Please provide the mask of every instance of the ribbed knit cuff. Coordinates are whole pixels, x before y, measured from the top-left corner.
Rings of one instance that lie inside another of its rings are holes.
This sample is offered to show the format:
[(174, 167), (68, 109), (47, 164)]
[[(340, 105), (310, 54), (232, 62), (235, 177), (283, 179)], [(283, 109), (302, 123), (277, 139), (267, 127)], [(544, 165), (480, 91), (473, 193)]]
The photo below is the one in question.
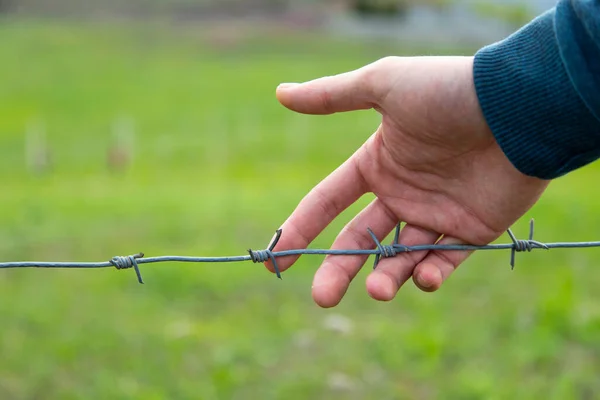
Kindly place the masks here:
[(600, 158), (600, 123), (585, 105), (568, 76), (559, 50), (554, 21), (556, 13), (555, 9), (543, 14), (504, 40), (483, 48), (475, 55), (474, 68), (474, 83), (484, 116), (499, 145), (510, 161), (518, 170), (527, 175), (545, 179), (557, 178)]

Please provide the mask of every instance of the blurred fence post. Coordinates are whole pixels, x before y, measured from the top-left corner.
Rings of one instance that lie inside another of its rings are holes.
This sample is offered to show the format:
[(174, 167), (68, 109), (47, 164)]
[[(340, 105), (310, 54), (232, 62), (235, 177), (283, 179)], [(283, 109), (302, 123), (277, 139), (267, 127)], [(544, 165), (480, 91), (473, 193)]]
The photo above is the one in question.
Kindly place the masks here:
[(107, 160), (108, 168), (113, 171), (118, 170), (122, 170), (132, 165), (134, 157), (135, 139), (135, 123), (132, 117), (125, 117), (123, 116), (114, 121), (112, 127), (112, 140), (108, 149)]
[(47, 171), (50, 166), (50, 151), (47, 144), (46, 132), (44, 124), (40, 121), (29, 121), (26, 126), (25, 131), (25, 157), (26, 167), (30, 174), (41, 174)]

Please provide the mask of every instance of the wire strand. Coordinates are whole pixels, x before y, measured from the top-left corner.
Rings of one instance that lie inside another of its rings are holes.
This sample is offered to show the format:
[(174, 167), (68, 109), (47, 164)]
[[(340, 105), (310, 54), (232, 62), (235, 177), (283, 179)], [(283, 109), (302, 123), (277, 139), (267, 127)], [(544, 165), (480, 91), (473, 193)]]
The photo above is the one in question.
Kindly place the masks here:
[(113, 267), (119, 270), (134, 268), (140, 285), (144, 283), (138, 265), (165, 262), (210, 263), (225, 263), (251, 261), (255, 263), (262, 263), (271, 260), (277, 277), (281, 280), (281, 272), (277, 262), (278, 257), (306, 255), (337, 255), (342, 256), (369, 255), (375, 255), (374, 270), (382, 258), (391, 258), (407, 252), (439, 250), (446, 251), (511, 250), (510, 265), (513, 270), (515, 266), (516, 253), (541, 249), (547, 250), (555, 248), (583, 248), (600, 247), (600, 241), (586, 242), (567, 242), (543, 243), (533, 240), (534, 226), (533, 218), (530, 222), (529, 239), (519, 241), (510, 229), (506, 230), (513, 243), (504, 244), (472, 245), (444, 245), (436, 244), (407, 246), (399, 244), (398, 241), (401, 223), (397, 225), (393, 243), (389, 245), (382, 245), (370, 228), (367, 229), (375, 244), (375, 249), (295, 249), (279, 251), (273, 251), (282, 235), (282, 229), (277, 230), (273, 239), (266, 250), (248, 250), (249, 255), (243, 256), (203, 257), (185, 256), (168, 256), (144, 257), (144, 252), (127, 256), (115, 256), (111, 260), (103, 262), (57, 262), (35, 261), (0, 262), (0, 268), (87, 268), (91, 269)]

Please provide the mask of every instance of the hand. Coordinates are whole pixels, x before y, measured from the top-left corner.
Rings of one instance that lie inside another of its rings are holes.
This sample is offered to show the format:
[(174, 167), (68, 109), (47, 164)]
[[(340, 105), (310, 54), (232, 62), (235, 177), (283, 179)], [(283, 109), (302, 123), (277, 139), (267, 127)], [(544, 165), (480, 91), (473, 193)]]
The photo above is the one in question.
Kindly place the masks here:
[[(515, 169), (498, 146), (480, 110), (473, 82), (473, 57), (387, 57), (354, 71), (299, 84), (283, 84), (277, 88), (277, 99), (286, 107), (296, 112), (308, 114), (326, 114), (373, 108), (382, 115), (382, 121), (376, 131), (348, 160), (310, 191), (282, 226), (283, 235), (274, 251), (307, 247), (329, 223), (364, 194), (371, 192), (377, 197), (345, 227), (331, 246), (335, 249), (372, 249), (376, 247), (366, 229), (371, 228), (380, 241), (401, 221), (407, 223), (401, 231), (399, 243), (405, 245), (430, 244), (487, 244), (498, 238), (538, 200), (550, 182), (523, 175)], [(464, 251), (419, 251), (381, 260), (377, 268), (367, 278), (366, 286), (370, 297), (383, 301), (391, 301), (402, 285), (412, 276), (415, 284), (424, 291), (435, 291), (471, 253)], [(327, 256), (315, 275), (312, 290), (314, 301), (322, 307), (333, 307), (340, 302), (351, 282), (366, 261), (367, 256)], [(290, 267), (298, 257), (281, 257), (277, 262), (282, 271)], [(272, 262), (266, 265), (272, 271)]]

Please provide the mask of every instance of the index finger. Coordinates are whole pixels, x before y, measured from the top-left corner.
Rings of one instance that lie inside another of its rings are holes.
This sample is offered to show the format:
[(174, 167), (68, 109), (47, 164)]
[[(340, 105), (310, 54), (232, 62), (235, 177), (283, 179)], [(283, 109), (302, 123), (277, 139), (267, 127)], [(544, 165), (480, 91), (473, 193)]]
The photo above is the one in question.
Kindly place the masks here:
[[(282, 233), (280, 240), (272, 251), (280, 251), (294, 249), (304, 249), (342, 212), (359, 199), (366, 191), (366, 184), (357, 166), (354, 155), (335, 170), (311, 190), (300, 202), (296, 208), (281, 227)], [(277, 257), (277, 263), (281, 271), (287, 270), (300, 256)], [(271, 261), (264, 263), (270, 271), (275, 272)]]

